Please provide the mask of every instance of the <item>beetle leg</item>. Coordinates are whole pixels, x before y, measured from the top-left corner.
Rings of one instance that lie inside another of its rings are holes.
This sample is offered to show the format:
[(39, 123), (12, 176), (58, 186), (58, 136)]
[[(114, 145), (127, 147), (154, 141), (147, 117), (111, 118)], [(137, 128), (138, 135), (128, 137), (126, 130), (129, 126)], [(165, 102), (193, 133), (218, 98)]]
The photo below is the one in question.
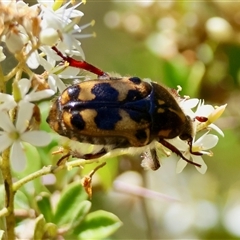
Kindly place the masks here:
[[(175, 153), (187, 162), (194, 165), (198, 167), (201, 167), (201, 165), (190, 160), (184, 157), (183, 155), (175, 146), (163, 139), (159, 139), (159, 142), (164, 146), (169, 149), (173, 152)], [(193, 144), (190, 144), (190, 149), (191, 149), (191, 145)], [(191, 150), (189, 151), (191, 152)]]
[(59, 159), (57, 163), (57, 167), (58, 166), (65, 164), (68, 159), (71, 155), (72, 154), (68, 153), (66, 154)]
[(99, 158), (106, 154), (108, 152), (104, 149), (101, 150), (101, 151), (95, 154), (87, 154), (83, 155), (82, 159), (83, 157), (85, 160), (89, 160)]
[(203, 155), (202, 153), (198, 152), (193, 152), (192, 149), (192, 139), (190, 139), (189, 138), (188, 143), (190, 147), (190, 153), (194, 155), (200, 156)]
[(150, 168), (155, 171), (156, 170), (160, 168), (160, 165), (157, 154), (156, 149), (148, 149), (147, 151), (143, 152), (144, 153), (140, 156), (143, 158), (141, 165), (145, 168), (148, 169)]
[(57, 54), (59, 56), (65, 61), (69, 63), (69, 66), (86, 70), (95, 74), (98, 75), (98, 78), (103, 79), (108, 79), (109, 77), (109, 75), (105, 72), (94, 66), (90, 64), (85, 61), (82, 61), (76, 60), (68, 56), (64, 56), (54, 45), (52, 48)]
[(89, 153), (91, 154), (85, 154), (81, 155), (81, 153), (75, 151), (71, 151), (71, 155), (72, 157), (81, 158), (87, 160), (96, 159), (101, 157), (107, 153), (106, 149), (102, 148), (104, 149), (102, 149), (98, 152), (93, 154)]
[(101, 150), (101, 151), (95, 154), (87, 154), (81, 155), (79, 152), (77, 153), (73, 151), (69, 153), (68, 153), (63, 156), (58, 160), (57, 165), (58, 166), (65, 164), (65, 163), (68, 159), (70, 156), (78, 158), (81, 158), (87, 160), (96, 159), (101, 157), (107, 153), (108, 152), (104, 149)]

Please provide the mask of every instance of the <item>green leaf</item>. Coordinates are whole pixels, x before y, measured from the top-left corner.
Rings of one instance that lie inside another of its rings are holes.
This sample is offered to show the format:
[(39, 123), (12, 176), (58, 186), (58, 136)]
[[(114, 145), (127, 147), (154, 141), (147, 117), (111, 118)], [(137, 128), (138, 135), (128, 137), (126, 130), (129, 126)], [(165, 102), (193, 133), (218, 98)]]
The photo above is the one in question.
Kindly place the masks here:
[(91, 205), (92, 205), (90, 201), (86, 200), (84, 201), (83, 201), (78, 205), (74, 214), (72, 217), (71, 228), (74, 229), (78, 226), (79, 226), (86, 216), (89, 211), (90, 211)]
[(46, 221), (45, 220), (43, 215), (42, 214), (40, 215), (36, 218), (35, 223), (34, 235), (33, 239), (42, 239), (44, 234), (44, 229)]
[(199, 61), (197, 62), (195, 62), (192, 67), (190, 73), (188, 77), (188, 82), (187, 80), (188, 85), (186, 89), (188, 95), (193, 96), (199, 95), (198, 94), (198, 90), (199, 90), (202, 79), (205, 73), (205, 67), (203, 63)]
[[(41, 167), (42, 166), (40, 157), (38, 152), (36, 148), (30, 144), (26, 143), (22, 144), (24, 145), (25, 152), (27, 159), (27, 163), (26, 168), (24, 171), (20, 172), (15, 172), (14, 175), (15, 176), (19, 179), (23, 178), (28, 175), (40, 169)], [(36, 178), (38, 179), (35, 179), (29, 183), (24, 185), (25, 191), (31, 195), (32, 195), (33, 191), (39, 192), (46, 189), (41, 182), (40, 178)]]
[(164, 80), (168, 87), (176, 88), (179, 84), (185, 91), (185, 87), (187, 83), (186, 78), (187, 80), (190, 69), (187, 65), (186, 62), (183, 57), (178, 57), (176, 58), (175, 58), (170, 61), (165, 61), (163, 67)]
[(25, 193), (19, 190), (18, 190), (15, 195), (14, 203), (14, 207), (18, 209), (27, 209), (28, 211), (29, 207), (29, 202), (28, 198)]
[(78, 235), (78, 239), (102, 239), (107, 237), (114, 233), (122, 224), (122, 223), (117, 216), (109, 212), (103, 211), (104, 210), (99, 210), (88, 214), (82, 223), (77, 229), (76, 227), (73, 234)]
[(76, 239), (76, 237), (73, 233), (75, 229), (79, 227), (89, 211), (91, 207), (91, 202), (86, 200), (87, 201), (83, 201), (79, 204), (77, 209), (76, 210), (75, 214), (72, 215), (72, 220), (73, 221), (69, 222), (68, 226), (65, 226), (69, 229), (66, 235), (65, 234), (66, 239)]
[(44, 192), (40, 193), (37, 197), (37, 201), (36, 201), (41, 214), (43, 214), (47, 222), (51, 222), (53, 219), (53, 215), (50, 199), (50, 194), (46, 192)]
[(84, 190), (79, 181), (68, 185), (65, 190), (62, 194), (57, 206), (56, 211), (54, 218), (54, 222), (58, 225), (66, 224), (72, 221), (73, 216), (76, 214), (76, 210), (81, 202), (87, 199), (87, 195)]
[(117, 174), (119, 161), (118, 157), (114, 157), (116, 158), (110, 158), (106, 160), (107, 165), (99, 169), (96, 173), (99, 177), (104, 188), (107, 190), (112, 187), (113, 180), (115, 179)]

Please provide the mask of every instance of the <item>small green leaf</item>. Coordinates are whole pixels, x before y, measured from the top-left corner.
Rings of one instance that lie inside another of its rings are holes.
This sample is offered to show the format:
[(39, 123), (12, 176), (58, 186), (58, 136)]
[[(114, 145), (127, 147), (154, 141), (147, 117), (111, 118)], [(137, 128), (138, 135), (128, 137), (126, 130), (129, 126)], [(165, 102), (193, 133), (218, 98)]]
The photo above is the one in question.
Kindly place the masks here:
[[(27, 159), (26, 169), (24, 171), (20, 172), (14, 172), (14, 176), (16, 176), (18, 180), (19, 179), (23, 178), (32, 173), (40, 169), (41, 167), (42, 166), (40, 157), (36, 147), (35, 147), (28, 143), (24, 143), (24, 148)], [(39, 177), (38, 179), (35, 179), (28, 184), (25, 184), (24, 186), (26, 193), (28, 193), (31, 197), (33, 191), (39, 192), (47, 189), (43, 185)]]
[(163, 64), (163, 72), (166, 83), (169, 87), (176, 88), (178, 84), (179, 85), (185, 90), (185, 87), (187, 83), (186, 80), (188, 77), (190, 69), (183, 57), (177, 57), (169, 61), (164, 61)]
[(113, 180), (116, 178), (118, 167), (119, 161), (118, 157), (113, 158), (107, 159), (106, 164), (107, 162), (106, 166), (105, 166), (101, 168), (96, 172), (99, 177), (104, 188), (105, 189), (107, 190), (112, 187)]
[(41, 214), (43, 214), (47, 222), (51, 222), (53, 219), (53, 215), (50, 199), (50, 194), (46, 192), (44, 192), (40, 193), (37, 197), (37, 201), (36, 201)]
[(36, 218), (35, 223), (34, 235), (33, 239), (42, 239), (44, 234), (44, 229), (46, 221), (45, 220), (43, 215), (42, 214), (40, 215)]
[(71, 228), (74, 229), (79, 225), (80, 225), (82, 221), (83, 221), (87, 214), (90, 210), (91, 206), (92, 205), (90, 201), (85, 200), (80, 203), (79, 204), (76, 209), (74, 215), (72, 216), (72, 220), (71, 224), (72, 224)]
[(19, 190), (18, 190), (15, 195), (14, 203), (14, 207), (18, 209), (29, 209), (29, 202), (28, 198), (25, 193)]
[(54, 223), (58, 224), (59, 225), (66, 224), (72, 221), (73, 216), (76, 214), (76, 210), (81, 202), (87, 199), (87, 195), (84, 190), (79, 181), (68, 185), (65, 190), (62, 194), (57, 206), (56, 211), (54, 218)]
[(82, 223), (77, 229), (76, 227), (73, 234), (78, 235), (78, 239), (102, 239), (107, 237), (114, 233), (122, 224), (122, 223), (117, 216), (109, 212), (103, 211), (104, 210), (99, 210), (88, 214)]

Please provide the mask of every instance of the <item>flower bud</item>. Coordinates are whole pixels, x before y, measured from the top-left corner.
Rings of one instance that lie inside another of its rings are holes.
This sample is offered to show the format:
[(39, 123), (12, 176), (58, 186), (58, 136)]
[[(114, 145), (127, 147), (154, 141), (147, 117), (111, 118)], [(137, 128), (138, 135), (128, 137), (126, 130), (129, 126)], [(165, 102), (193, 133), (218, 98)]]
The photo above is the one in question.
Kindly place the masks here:
[(27, 36), (16, 29), (12, 31), (9, 31), (5, 39), (6, 45), (10, 52), (15, 53), (13, 54), (20, 52), (24, 46), (27, 42)]
[(43, 29), (40, 33), (40, 40), (43, 45), (46, 45), (51, 46), (55, 45), (58, 39), (59, 39), (59, 35), (57, 31), (55, 29), (51, 28), (46, 28), (48, 29)]
[(219, 17), (215, 17), (208, 19), (208, 21), (206, 23), (206, 30), (210, 38), (216, 41), (221, 42), (225, 42), (231, 40), (233, 32), (231, 25), (224, 19)]

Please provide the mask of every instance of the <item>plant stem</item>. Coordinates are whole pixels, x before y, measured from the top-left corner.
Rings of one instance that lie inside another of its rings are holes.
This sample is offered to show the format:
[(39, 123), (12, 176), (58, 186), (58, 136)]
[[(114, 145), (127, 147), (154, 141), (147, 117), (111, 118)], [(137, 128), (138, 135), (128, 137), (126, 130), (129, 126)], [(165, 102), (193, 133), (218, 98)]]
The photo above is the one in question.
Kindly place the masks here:
[(5, 207), (7, 208), (8, 212), (8, 213), (6, 216), (6, 227), (7, 239), (11, 239), (11, 240), (15, 239), (14, 229), (15, 225), (14, 208), (14, 197), (15, 191), (14, 193), (13, 187), (11, 171), (9, 158), (10, 148), (9, 148), (2, 152), (2, 161), (1, 166), (2, 174), (5, 190)]
[(66, 169), (71, 170), (71, 168), (76, 167), (82, 166), (84, 165), (99, 161), (96, 159), (93, 160), (77, 160), (69, 162), (66, 162), (65, 164), (57, 166), (53, 166), (51, 165), (44, 167), (41, 169), (25, 177), (13, 184), (13, 190), (16, 191), (22, 186), (28, 182), (29, 182), (41, 176), (43, 176), (51, 173), (55, 173), (63, 169)]
[(0, 66), (0, 92), (5, 93), (6, 91), (4, 80), (4, 76), (1, 65)]
[[(1, 168), (4, 181), (9, 183), (5, 184), (6, 198), (6, 207), (0, 210), (0, 217), (4, 217), (4, 216), (8, 217), (7, 225), (9, 228), (9, 224), (12, 228), (13, 235), (14, 233), (14, 228), (15, 224), (13, 211), (13, 207), (14, 193), (25, 184), (39, 177), (49, 174), (53, 173), (53, 174), (63, 169), (66, 169), (71, 170), (71, 168), (76, 167), (83, 166), (86, 164), (90, 164), (94, 162), (99, 162), (99, 160), (98, 159), (88, 160), (77, 160), (69, 162), (66, 162), (65, 164), (58, 166), (54, 166), (50, 165), (43, 168), (31, 174), (12, 184), (11, 171), (10, 173), (9, 159), (7, 162), (5, 158), (10, 155), (6, 153), (7, 149), (3, 154), (3, 159), (5, 159), (2, 163)], [(9, 235), (8, 239), (13, 239), (15, 238)], [(6, 186), (12, 186), (10, 188), (8, 187), (6, 190)], [(11, 224), (10, 224), (10, 220), (11, 220)]]

